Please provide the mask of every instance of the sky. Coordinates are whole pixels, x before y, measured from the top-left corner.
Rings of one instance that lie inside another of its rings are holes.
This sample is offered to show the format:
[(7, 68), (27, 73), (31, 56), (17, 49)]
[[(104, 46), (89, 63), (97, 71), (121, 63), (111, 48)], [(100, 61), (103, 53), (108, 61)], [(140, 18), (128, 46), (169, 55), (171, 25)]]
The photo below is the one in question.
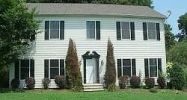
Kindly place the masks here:
[(172, 29), (172, 33), (176, 34), (180, 32), (178, 29), (178, 25), (177, 21), (179, 18), (179, 16), (184, 15), (186, 12), (187, 14), (187, 0), (152, 0), (153, 2), (154, 9), (162, 14), (163, 14), (167, 16), (168, 9), (169, 10), (171, 11), (171, 15), (170, 16), (166, 21), (166, 23), (171, 25)]

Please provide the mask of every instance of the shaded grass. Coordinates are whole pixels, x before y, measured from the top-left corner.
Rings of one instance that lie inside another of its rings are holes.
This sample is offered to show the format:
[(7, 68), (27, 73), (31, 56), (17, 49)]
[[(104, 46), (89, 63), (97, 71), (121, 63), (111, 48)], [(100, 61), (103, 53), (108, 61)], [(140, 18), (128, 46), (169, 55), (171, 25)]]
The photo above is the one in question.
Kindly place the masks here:
[(186, 100), (187, 98), (187, 94), (186, 92), (166, 90), (158, 90), (158, 93), (150, 93), (149, 90), (133, 89), (129, 89), (125, 90), (121, 90), (116, 92), (109, 92), (105, 91), (99, 92), (81, 92), (77, 93), (68, 91), (60, 90), (50, 90), (44, 91), (46, 90), (29, 91), (22, 93), (4, 93), (0, 94), (0, 100)]

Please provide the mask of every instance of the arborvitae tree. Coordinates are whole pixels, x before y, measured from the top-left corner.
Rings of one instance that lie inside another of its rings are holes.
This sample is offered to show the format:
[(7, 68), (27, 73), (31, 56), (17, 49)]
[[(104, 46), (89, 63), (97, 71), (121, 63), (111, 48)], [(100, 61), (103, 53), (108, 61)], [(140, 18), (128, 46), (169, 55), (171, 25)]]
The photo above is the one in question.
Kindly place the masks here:
[(67, 85), (72, 89), (75, 91), (81, 91), (83, 87), (82, 83), (82, 79), (79, 65), (78, 60), (76, 48), (75, 44), (72, 39), (69, 39), (69, 45), (66, 57), (66, 71)]
[(104, 78), (105, 83), (107, 88), (111, 88), (115, 89), (116, 76), (116, 72), (115, 63), (113, 51), (113, 45), (110, 40), (111, 39), (108, 40), (107, 49), (106, 64), (106, 70)]

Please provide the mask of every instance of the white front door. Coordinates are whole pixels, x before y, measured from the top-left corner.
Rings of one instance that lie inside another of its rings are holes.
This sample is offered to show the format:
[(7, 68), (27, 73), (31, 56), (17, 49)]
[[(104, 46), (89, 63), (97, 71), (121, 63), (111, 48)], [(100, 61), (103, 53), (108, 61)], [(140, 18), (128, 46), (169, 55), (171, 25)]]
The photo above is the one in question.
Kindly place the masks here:
[(95, 83), (96, 81), (96, 72), (95, 59), (86, 59), (86, 83)]

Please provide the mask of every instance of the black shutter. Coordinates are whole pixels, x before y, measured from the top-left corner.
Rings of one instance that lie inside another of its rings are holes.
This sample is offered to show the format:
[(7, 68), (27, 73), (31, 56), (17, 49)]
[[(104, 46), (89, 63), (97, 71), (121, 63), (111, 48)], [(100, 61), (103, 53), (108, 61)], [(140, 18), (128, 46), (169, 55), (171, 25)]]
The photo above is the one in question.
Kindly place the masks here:
[(32, 58), (30, 61), (30, 77), (33, 77), (34, 79), (34, 60)]
[(49, 40), (49, 21), (45, 21), (45, 40)]
[(117, 63), (118, 71), (118, 78), (123, 75), (122, 74), (121, 66), (122, 68), (121, 63), (121, 59), (117, 59)]
[(15, 63), (15, 78), (18, 79), (19, 79), (19, 61), (18, 59)]
[(161, 72), (162, 72), (162, 62), (161, 58), (158, 58), (158, 71)]
[(64, 60), (62, 59), (60, 59), (60, 75), (64, 75), (62, 76), (66, 75), (64, 73)]
[(149, 77), (149, 73), (148, 64), (148, 59), (144, 59), (144, 63), (145, 71), (145, 77)]
[(157, 36), (157, 40), (160, 40), (160, 27), (159, 23), (156, 23), (156, 28)]
[(132, 75), (136, 75), (136, 60), (134, 59), (132, 59)]
[(131, 32), (131, 40), (135, 40), (135, 27), (134, 22), (130, 22)]
[(49, 78), (49, 60), (44, 60), (44, 69), (45, 73), (44, 71), (44, 76), (45, 78)]
[(116, 30), (117, 36), (117, 40), (121, 40), (121, 33), (120, 26), (120, 22), (116, 22)]
[(96, 39), (99, 40), (100, 40), (100, 21), (96, 21)]
[(97, 78), (97, 83), (99, 83), (99, 59), (96, 59), (96, 65), (97, 69), (96, 73), (98, 75), (96, 76)]
[(148, 39), (147, 34), (147, 26), (146, 22), (143, 22), (143, 36), (144, 40), (147, 40)]
[(64, 38), (64, 21), (60, 21), (60, 40), (63, 40)]

